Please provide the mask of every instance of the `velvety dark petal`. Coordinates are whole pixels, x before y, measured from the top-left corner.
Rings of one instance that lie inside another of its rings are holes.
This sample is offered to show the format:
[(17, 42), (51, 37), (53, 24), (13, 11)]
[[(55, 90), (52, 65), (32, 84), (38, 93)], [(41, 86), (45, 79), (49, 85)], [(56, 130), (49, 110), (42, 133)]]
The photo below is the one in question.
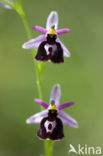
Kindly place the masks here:
[(41, 100), (39, 99), (34, 99), (35, 102), (39, 104), (45, 108), (48, 108), (49, 105)]
[(78, 126), (77, 121), (70, 116), (66, 113), (62, 111), (59, 111), (58, 117), (62, 120), (63, 124), (71, 127), (78, 128)]
[(48, 35), (47, 41), (41, 43), (38, 49), (36, 57), (37, 60), (44, 61), (50, 60), (54, 63), (63, 63), (64, 62), (63, 55), (63, 50), (60, 44), (61, 43), (55, 42), (55, 36), (53, 37), (49, 37)]
[(62, 104), (58, 106), (58, 109), (61, 110), (70, 106), (74, 104), (74, 102), (69, 102)]
[(63, 50), (60, 44), (61, 43), (55, 43), (57, 47), (57, 49), (51, 53), (51, 60), (54, 64), (55, 63), (59, 64), (64, 62), (63, 54)]
[(54, 85), (51, 91), (50, 98), (50, 104), (52, 100), (53, 101), (54, 101), (56, 106), (58, 106), (60, 102), (61, 93), (61, 89), (59, 83), (58, 85)]
[(41, 34), (46, 34), (47, 32), (48, 31), (44, 28), (39, 26), (32, 26), (32, 30), (33, 29), (37, 31), (43, 33)]
[(50, 137), (51, 140), (57, 141), (63, 139), (64, 135), (63, 129), (63, 125), (62, 121), (58, 118), (56, 119), (56, 123), (57, 123), (55, 128), (53, 132)]
[(48, 57), (46, 51), (44, 47), (46, 42), (43, 42), (39, 45), (36, 56), (35, 57), (36, 60), (41, 61), (48, 61)]
[(61, 44), (54, 41), (50, 40), (48, 41), (46, 41), (42, 42), (38, 48), (37, 54), (35, 58), (36, 60), (41, 61), (46, 61), (50, 60), (54, 63), (63, 63), (64, 62), (63, 57), (63, 50), (60, 45)]
[(42, 119), (46, 117), (47, 115), (48, 117), (48, 112), (49, 111), (45, 110), (41, 112), (40, 112), (36, 114), (35, 114), (28, 119), (26, 121), (27, 124), (33, 124), (40, 123)]
[(42, 121), (41, 121), (39, 129), (37, 133), (37, 136), (41, 139), (45, 139), (58, 140), (62, 139), (64, 137), (63, 130), (63, 126), (62, 121), (58, 118), (57, 118), (54, 120), (50, 120), (49, 117), (44, 118)]
[(57, 12), (56, 11), (52, 11), (49, 15), (47, 19), (46, 28), (48, 31), (50, 29), (52, 25), (54, 25), (56, 30), (58, 27), (58, 21), (59, 21)]

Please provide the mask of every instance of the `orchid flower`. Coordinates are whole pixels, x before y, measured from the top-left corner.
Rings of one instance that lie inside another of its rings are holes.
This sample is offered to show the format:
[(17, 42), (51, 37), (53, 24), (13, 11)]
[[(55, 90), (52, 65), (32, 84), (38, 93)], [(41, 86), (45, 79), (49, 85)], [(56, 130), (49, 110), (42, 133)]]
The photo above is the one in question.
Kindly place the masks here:
[[(7, 9), (12, 9), (9, 5), (1, 3), (0, 2), (0, 6)], [(11, 0), (7, 0), (12, 3), (14, 1)]]
[(35, 114), (28, 119), (26, 121), (27, 124), (40, 124), (39, 131), (38, 129), (37, 135), (40, 139), (44, 139), (59, 140), (63, 138), (64, 136), (63, 129), (63, 125), (65, 125), (76, 128), (78, 127), (78, 125), (75, 119), (74, 119), (66, 113), (61, 110), (65, 108), (66, 108), (74, 104), (74, 102), (68, 102), (61, 105), (59, 104), (60, 102), (61, 92), (60, 85), (55, 85), (52, 89), (50, 96), (50, 104), (48, 104), (44, 102), (39, 99), (35, 99), (35, 102), (39, 104), (45, 108), (47, 110), (43, 110), (43, 111), (36, 114)]
[(70, 52), (68, 50), (60, 40), (59, 37), (60, 35), (65, 34), (71, 31), (69, 30), (71, 29), (65, 28), (66, 29), (61, 29), (57, 30), (58, 28), (58, 21), (59, 21), (57, 12), (53, 11), (49, 14), (49, 15), (47, 19), (46, 25), (46, 29), (42, 27), (38, 26), (34, 26), (31, 28), (41, 33), (43, 34), (33, 39), (28, 41), (29, 42), (24, 43), (22, 47), (25, 49), (33, 49), (37, 48), (37, 54), (35, 58), (36, 60), (41, 61), (46, 61), (50, 60), (54, 63), (63, 63), (64, 61), (64, 60), (63, 56), (70, 57)]

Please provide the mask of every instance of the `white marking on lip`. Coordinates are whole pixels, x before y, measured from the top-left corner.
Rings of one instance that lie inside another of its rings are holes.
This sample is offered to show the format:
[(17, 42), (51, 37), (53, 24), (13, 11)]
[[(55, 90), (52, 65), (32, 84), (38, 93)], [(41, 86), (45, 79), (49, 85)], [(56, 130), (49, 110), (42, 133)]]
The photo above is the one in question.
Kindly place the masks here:
[[(47, 120), (44, 124), (45, 129), (46, 127), (46, 132), (51, 132), (51, 134), (54, 129), (56, 125), (56, 121), (49, 121)], [(51, 129), (48, 128), (51, 123)]]
[(47, 55), (49, 55), (50, 54), (49, 48), (52, 48), (52, 52), (51, 53), (54, 53), (57, 49), (57, 48), (56, 44), (51, 45), (47, 43), (44, 47), (46, 51)]

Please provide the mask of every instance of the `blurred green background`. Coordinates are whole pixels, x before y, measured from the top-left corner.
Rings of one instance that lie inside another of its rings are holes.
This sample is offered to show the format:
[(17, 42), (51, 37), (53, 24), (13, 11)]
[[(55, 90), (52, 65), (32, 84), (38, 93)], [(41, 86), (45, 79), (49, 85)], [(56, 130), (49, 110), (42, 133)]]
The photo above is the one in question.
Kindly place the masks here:
[[(59, 24), (59, 28), (63, 28), (66, 27), (72, 29), (69, 34), (61, 36), (61, 39), (71, 52), (72, 58), (65, 58), (65, 63), (61, 65), (55, 65), (51, 63), (46, 63), (43, 75), (43, 89), (44, 99), (47, 103), (49, 100), (49, 96), (52, 86), (57, 83), (61, 83), (62, 93), (61, 103), (69, 101), (75, 101), (75, 105), (65, 110), (67, 112), (78, 121), (80, 129), (75, 129), (64, 126), (65, 137), (62, 141), (55, 143), (54, 150), (54, 156), (58, 155), (61, 156), (68, 156), (69, 144), (71, 143), (76, 149), (78, 144), (92, 146), (99, 146), (103, 147), (103, 0), (65, 0), (61, 1), (55, 0), (50, 1), (46, 0), (43, 1), (39, 0), (23, 0), (24, 7), (30, 26), (35, 25), (45, 26), (46, 19), (51, 10), (55, 10), (58, 12), (60, 20)], [(36, 83), (36, 75), (31, 52), (32, 51), (21, 49), (22, 44), (28, 40), (26, 35), (25, 30), (20, 18), (15, 11), (0, 8), (0, 156), (39, 156), (44, 154), (43, 141), (38, 140), (36, 136), (38, 125), (26, 125), (25, 120), (33, 114), (39, 111), (40, 107), (34, 102), (34, 98), (38, 98), (38, 93)], [(31, 30), (35, 38), (39, 33)], [(75, 154), (71, 154), (71, 156), (75, 156)]]

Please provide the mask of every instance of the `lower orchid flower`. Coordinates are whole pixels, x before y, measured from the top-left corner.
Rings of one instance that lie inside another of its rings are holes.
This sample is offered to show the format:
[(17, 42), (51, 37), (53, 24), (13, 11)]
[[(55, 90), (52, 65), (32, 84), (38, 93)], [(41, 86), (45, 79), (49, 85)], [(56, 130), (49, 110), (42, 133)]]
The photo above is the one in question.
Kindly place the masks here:
[(63, 63), (64, 61), (64, 57), (62, 56), (70, 57), (70, 52), (68, 50), (60, 40), (59, 37), (61, 35), (70, 32), (70, 29), (63, 29), (57, 30), (58, 26), (58, 21), (59, 21), (57, 12), (53, 11), (52, 11), (49, 16), (48, 16), (46, 25), (46, 29), (39, 26), (33, 26), (32, 28), (37, 31), (42, 33), (43, 35), (38, 36), (38, 37), (31, 40), (23, 44), (23, 48), (26, 49), (32, 49), (36, 48), (38, 49), (35, 58), (38, 61), (46, 61), (50, 60), (54, 63)]
[(35, 102), (43, 106), (43, 107), (47, 109), (42, 111), (36, 114), (35, 114), (28, 119), (27, 119), (26, 123), (29, 124), (40, 124), (39, 129), (37, 133), (37, 136), (41, 139), (50, 139), (55, 141), (56, 140), (60, 140), (64, 137), (63, 126), (64, 125), (66, 125), (72, 127), (77, 128), (78, 126), (77, 122), (70, 116), (66, 113), (61, 110), (72, 105), (75, 102), (68, 102), (61, 105), (59, 105), (61, 94), (61, 92), (60, 85), (55, 85), (52, 89), (50, 96), (50, 105), (38, 99), (35, 99)]
[[(0, 3), (0, 6), (7, 9), (12, 9), (11, 6), (10, 6), (6, 4)], [(11, 0), (7, 0), (12, 3), (14, 1)]]

